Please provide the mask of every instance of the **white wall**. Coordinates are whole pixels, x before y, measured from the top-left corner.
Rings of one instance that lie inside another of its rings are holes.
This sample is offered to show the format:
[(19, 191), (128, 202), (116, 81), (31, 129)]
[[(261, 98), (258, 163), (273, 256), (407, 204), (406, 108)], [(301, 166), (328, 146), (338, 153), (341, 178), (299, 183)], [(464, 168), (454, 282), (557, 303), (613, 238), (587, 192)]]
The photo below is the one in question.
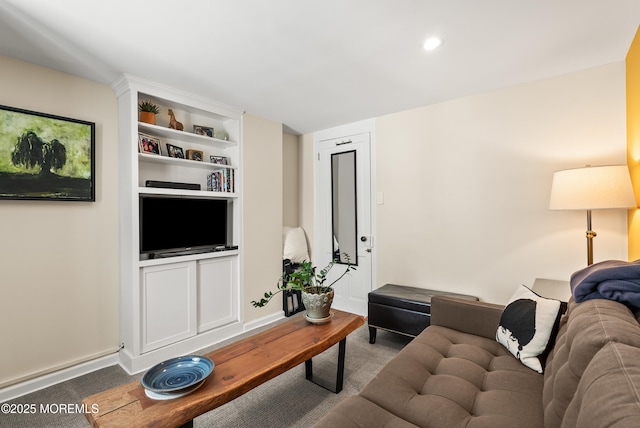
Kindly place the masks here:
[[(617, 63), (582, 72), (385, 116), (376, 119), (376, 191), (384, 193), (384, 205), (378, 205), (376, 211), (377, 286), (392, 283), (474, 294), (488, 301), (505, 302), (519, 284), (531, 285), (535, 277), (568, 280), (571, 273), (586, 265), (586, 212), (548, 211), (549, 194), (553, 172), (560, 169), (603, 164), (624, 164), (626, 159), (625, 96), (625, 63)], [(594, 260), (627, 259), (626, 211), (594, 211), (593, 228), (598, 234), (594, 242)]]
[(1, 104), (19, 108), (89, 121), (96, 123), (96, 202), (26, 201), (0, 200), (0, 350), (0, 387), (42, 373), (67, 366), (102, 355), (116, 352), (118, 345), (118, 293), (117, 128), (116, 99), (109, 87), (5, 57), (0, 57), (2, 76), (0, 83)]

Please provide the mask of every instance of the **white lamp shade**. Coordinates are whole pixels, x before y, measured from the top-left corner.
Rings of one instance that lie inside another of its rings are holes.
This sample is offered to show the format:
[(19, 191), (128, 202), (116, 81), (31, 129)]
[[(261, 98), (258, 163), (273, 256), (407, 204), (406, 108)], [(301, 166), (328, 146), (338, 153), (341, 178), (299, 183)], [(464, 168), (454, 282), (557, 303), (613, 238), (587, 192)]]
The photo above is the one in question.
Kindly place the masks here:
[(636, 203), (628, 168), (626, 165), (615, 165), (613, 166), (597, 166), (558, 171), (554, 173), (552, 185), (549, 209), (554, 210), (587, 210), (625, 208), (635, 207)]

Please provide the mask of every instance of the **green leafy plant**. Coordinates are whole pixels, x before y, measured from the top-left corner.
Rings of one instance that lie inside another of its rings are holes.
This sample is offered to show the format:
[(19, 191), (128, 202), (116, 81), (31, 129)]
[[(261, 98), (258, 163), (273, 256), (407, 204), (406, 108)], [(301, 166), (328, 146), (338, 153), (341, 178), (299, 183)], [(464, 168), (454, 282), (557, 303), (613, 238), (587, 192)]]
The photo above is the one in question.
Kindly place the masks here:
[(143, 100), (138, 104), (138, 108), (140, 112), (150, 112), (156, 114), (158, 114), (160, 111), (159, 107), (155, 104), (147, 100)]
[(260, 300), (250, 302), (255, 307), (263, 307), (276, 295), (281, 292), (287, 290), (301, 290), (311, 294), (319, 294), (328, 292), (336, 283), (352, 270), (356, 270), (355, 266), (351, 264), (348, 254), (343, 253), (344, 257), (347, 262), (346, 269), (340, 276), (329, 284), (325, 285), (327, 278), (329, 272), (335, 264), (335, 261), (330, 262), (326, 267), (318, 271), (314, 265), (309, 261), (305, 261), (300, 264), (299, 268), (289, 274), (283, 273), (278, 282), (277, 287), (277, 291), (267, 291)]

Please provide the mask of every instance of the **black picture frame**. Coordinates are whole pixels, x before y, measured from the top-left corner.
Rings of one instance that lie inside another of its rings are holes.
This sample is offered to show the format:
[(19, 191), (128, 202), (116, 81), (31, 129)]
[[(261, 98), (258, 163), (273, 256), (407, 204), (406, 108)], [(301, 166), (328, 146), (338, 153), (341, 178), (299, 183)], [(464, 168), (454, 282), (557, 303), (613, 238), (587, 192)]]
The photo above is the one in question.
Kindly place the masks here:
[(166, 144), (168, 157), (183, 159), (185, 159), (185, 156), (182, 147), (167, 143), (168, 144)]
[(95, 202), (95, 123), (56, 115), (0, 105), (0, 193), (0, 199), (29, 200), (85, 201)]
[(286, 317), (289, 317), (305, 310), (306, 309), (302, 301), (301, 294), (301, 290), (294, 290), (288, 289), (283, 291), (283, 310)]

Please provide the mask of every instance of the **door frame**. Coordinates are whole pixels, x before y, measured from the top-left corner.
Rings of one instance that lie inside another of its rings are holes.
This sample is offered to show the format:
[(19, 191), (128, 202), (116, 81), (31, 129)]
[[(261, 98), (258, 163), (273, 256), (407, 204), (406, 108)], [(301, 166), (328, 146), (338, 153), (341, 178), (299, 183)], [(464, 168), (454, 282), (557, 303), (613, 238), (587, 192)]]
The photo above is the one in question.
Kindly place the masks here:
[(375, 119), (369, 119), (315, 132), (313, 135), (314, 146), (313, 151), (314, 160), (313, 165), (314, 183), (313, 187), (314, 197), (314, 235), (313, 252), (314, 264), (316, 264), (316, 255), (320, 253), (319, 240), (317, 239), (320, 235), (319, 219), (318, 203), (319, 197), (318, 192), (319, 174), (317, 161), (321, 143), (326, 140), (336, 139), (364, 133), (369, 134), (370, 190), (369, 200), (370, 204), (369, 209), (371, 229), (372, 248), (371, 257), (371, 271), (369, 276), (371, 279), (368, 289), (371, 290), (375, 289), (376, 280), (377, 252), (375, 249), (376, 243), (375, 239), (377, 223), (376, 222), (376, 209), (375, 211), (376, 199), (375, 180), (376, 174), (375, 167), (376, 163), (375, 158)]

